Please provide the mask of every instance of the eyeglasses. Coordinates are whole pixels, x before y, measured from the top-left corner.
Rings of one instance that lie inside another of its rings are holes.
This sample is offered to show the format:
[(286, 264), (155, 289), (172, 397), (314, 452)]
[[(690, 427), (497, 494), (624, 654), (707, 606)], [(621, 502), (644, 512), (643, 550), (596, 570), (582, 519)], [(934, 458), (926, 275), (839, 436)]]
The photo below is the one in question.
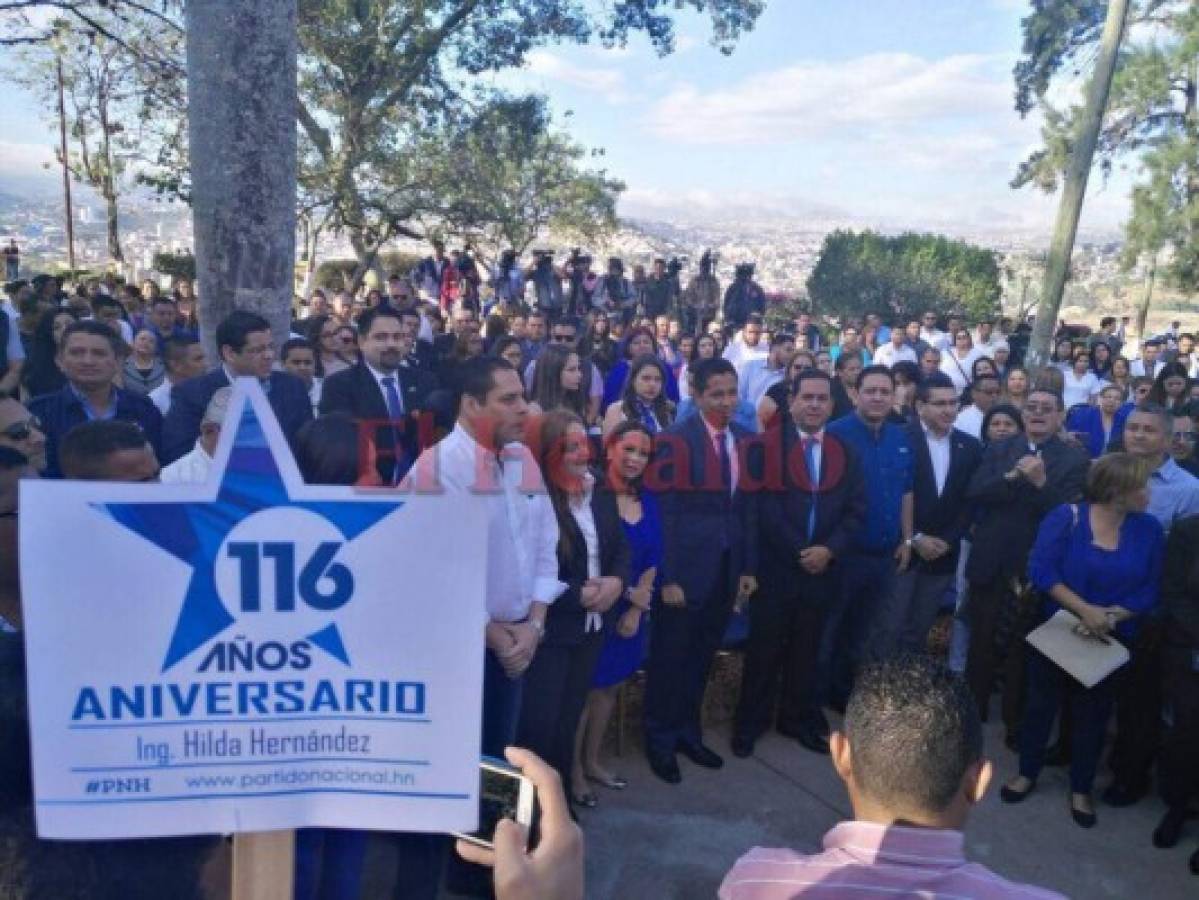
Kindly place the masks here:
[(1051, 403), (1042, 404), (1034, 403), (1026, 403), (1024, 407), (1025, 412), (1033, 414), (1051, 414), (1057, 412), (1057, 406)]
[(22, 441), (29, 438), (33, 430), (43, 431), (43, 426), (39, 419), (32, 415), (27, 421), (14, 423), (3, 430), (0, 434), (9, 439), (15, 441)]

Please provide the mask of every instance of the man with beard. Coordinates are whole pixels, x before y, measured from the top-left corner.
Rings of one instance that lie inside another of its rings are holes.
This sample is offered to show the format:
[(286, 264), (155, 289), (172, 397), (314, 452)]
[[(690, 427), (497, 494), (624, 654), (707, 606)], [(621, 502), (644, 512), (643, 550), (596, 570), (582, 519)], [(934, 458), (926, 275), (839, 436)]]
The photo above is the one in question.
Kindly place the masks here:
[(431, 386), (428, 377), (419, 368), (401, 365), (413, 347), (410, 332), (398, 311), (383, 306), (365, 311), (358, 320), (359, 338), (362, 363), (328, 377), (323, 383), (320, 410), (322, 416), (334, 412), (344, 412), (355, 418), (377, 449), (377, 470), (384, 484), (396, 485), (407, 472), (419, 451), (419, 416), (425, 408)]

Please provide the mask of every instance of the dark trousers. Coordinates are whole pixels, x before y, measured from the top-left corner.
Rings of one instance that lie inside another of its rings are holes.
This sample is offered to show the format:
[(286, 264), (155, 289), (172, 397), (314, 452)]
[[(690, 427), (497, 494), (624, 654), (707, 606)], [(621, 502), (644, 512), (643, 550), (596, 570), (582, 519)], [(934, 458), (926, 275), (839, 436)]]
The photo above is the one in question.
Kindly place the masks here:
[(1115, 697), (1117, 730), (1109, 763), (1118, 784), (1135, 792), (1149, 787), (1153, 762), (1160, 747), (1162, 730), (1161, 717), (1163, 704), (1161, 643), (1163, 623), (1159, 620), (1148, 620), (1141, 628), (1130, 661), (1118, 673)]
[(357, 900), (365, 856), (368, 832), (358, 830), (323, 828), (297, 829), (295, 851), (295, 875), (294, 900)]
[(687, 606), (679, 608), (657, 603), (653, 609), (645, 699), (646, 750), (649, 754), (671, 755), (680, 743), (696, 745), (702, 742), (701, 715), (702, 702), (711, 666), (724, 634), (732, 607), (733, 591), (729, 576), (730, 560), (726, 550), (718, 568), (719, 575), (706, 597), (686, 598)]
[(542, 644), (525, 674), (525, 690), (521, 705), (517, 737), (519, 746), (537, 753), (558, 771), (565, 788), (569, 790), (573, 764), (575, 736), (604, 641), (603, 631), (585, 634), (580, 643), (568, 645)]
[(822, 732), (826, 726), (821, 713), (816, 687), (816, 666), (826, 615), (836, 596), (838, 574), (835, 568), (813, 576), (796, 566), (789, 570), (763, 571), (759, 591), (749, 603), (750, 630), (746, 649), (741, 689), (735, 719), (735, 733), (754, 741), (772, 725), (777, 697), (779, 730), (792, 734), (808, 727)]
[(1046, 747), (1054, 721), (1061, 706), (1068, 704), (1072, 717), (1070, 779), (1072, 792), (1089, 794), (1092, 789), (1114, 700), (1114, 686), (1121, 673), (1115, 672), (1090, 689), (1085, 688), (1062, 669), (1038, 651), (1030, 647), (1026, 655), (1025, 705), (1023, 721), (1020, 730), (1020, 774), (1035, 781), (1043, 765)]
[[(437, 897), (443, 869), (447, 886), (456, 893), (476, 897), (492, 897), (492, 878), (490, 869), (463, 861), (450, 847), (451, 840), (442, 835), (404, 834), (397, 837), (399, 847), (397, 900), (432, 900)], [(495, 654), (489, 649), (485, 651), (483, 690), (481, 754), (503, 760), (505, 747), (516, 745), (516, 735), (526, 673), (515, 679), (509, 678)]]
[(873, 631), (881, 600), (890, 593), (896, 571), (894, 558), (890, 552), (876, 554), (851, 551), (840, 562), (840, 581), (838, 601), (832, 605), (827, 616), (819, 656), (819, 692), (822, 701), (840, 707), (844, 706), (851, 691), (856, 670), (867, 658), (870, 636)]
[(1193, 799), (1199, 798), (1199, 648), (1168, 646), (1163, 649), (1164, 691), (1171, 723), (1163, 742), (1160, 760), (1160, 779), (1163, 798), (1171, 809), (1185, 810)]
[(1016, 598), (1006, 580), (1000, 579), (990, 582), (970, 583), (965, 616), (970, 626), (970, 639), (965, 676), (978, 705), (980, 716), (987, 722), (989, 711), (989, 703), (997, 672), (1004, 672), (1004, 685), (1002, 697), (1002, 717), (1009, 734), (1018, 733), (1022, 716), (1025, 646), (1024, 637), (1032, 622), (1018, 621), (1005, 647), (999, 647), (998, 626), (1001, 615), (1008, 614), (1015, 618), (1014, 609)]
[(895, 575), (890, 593), (882, 599), (875, 621), (874, 633), (871, 638), (871, 655), (875, 658), (888, 658), (902, 653), (913, 654), (926, 652), (928, 635), (944, 602), (954, 576), (952, 572), (943, 574), (929, 574), (913, 564), (905, 571)]

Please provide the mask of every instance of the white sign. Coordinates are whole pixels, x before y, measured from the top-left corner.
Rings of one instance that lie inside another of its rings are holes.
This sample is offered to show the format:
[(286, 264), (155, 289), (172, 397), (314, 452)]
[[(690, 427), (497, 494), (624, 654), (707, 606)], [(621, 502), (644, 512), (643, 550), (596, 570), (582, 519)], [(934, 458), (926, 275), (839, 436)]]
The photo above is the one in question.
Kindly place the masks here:
[(258, 383), (239, 380), (208, 485), (191, 486), (41, 481), (22, 485), (20, 546), (37, 824), (42, 838), (91, 839), (253, 831), (314, 826), (406, 831), (471, 831), (476, 825), (484, 625), (485, 523), (475, 504), (461, 498), (305, 485)]

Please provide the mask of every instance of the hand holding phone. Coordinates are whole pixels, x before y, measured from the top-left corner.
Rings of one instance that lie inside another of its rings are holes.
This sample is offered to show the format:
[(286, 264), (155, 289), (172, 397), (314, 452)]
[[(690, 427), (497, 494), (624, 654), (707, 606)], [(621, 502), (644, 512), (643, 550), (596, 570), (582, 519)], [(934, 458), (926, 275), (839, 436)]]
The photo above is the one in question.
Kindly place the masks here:
[(581, 830), (570, 818), (565, 795), (557, 772), (535, 754), (518, 748), (507, 748), (505, 756), (535, 788), (541, 811), (541, 840), (535, 849), (526, 852), (528, 829), (510, 819), (500, 819), (494, 831), (494, 850), (463, 840), (457, 842), (457, 852), (465, 860), (494, 868), (494, 884), (497, 900), (583, 900), (583, 842)]

